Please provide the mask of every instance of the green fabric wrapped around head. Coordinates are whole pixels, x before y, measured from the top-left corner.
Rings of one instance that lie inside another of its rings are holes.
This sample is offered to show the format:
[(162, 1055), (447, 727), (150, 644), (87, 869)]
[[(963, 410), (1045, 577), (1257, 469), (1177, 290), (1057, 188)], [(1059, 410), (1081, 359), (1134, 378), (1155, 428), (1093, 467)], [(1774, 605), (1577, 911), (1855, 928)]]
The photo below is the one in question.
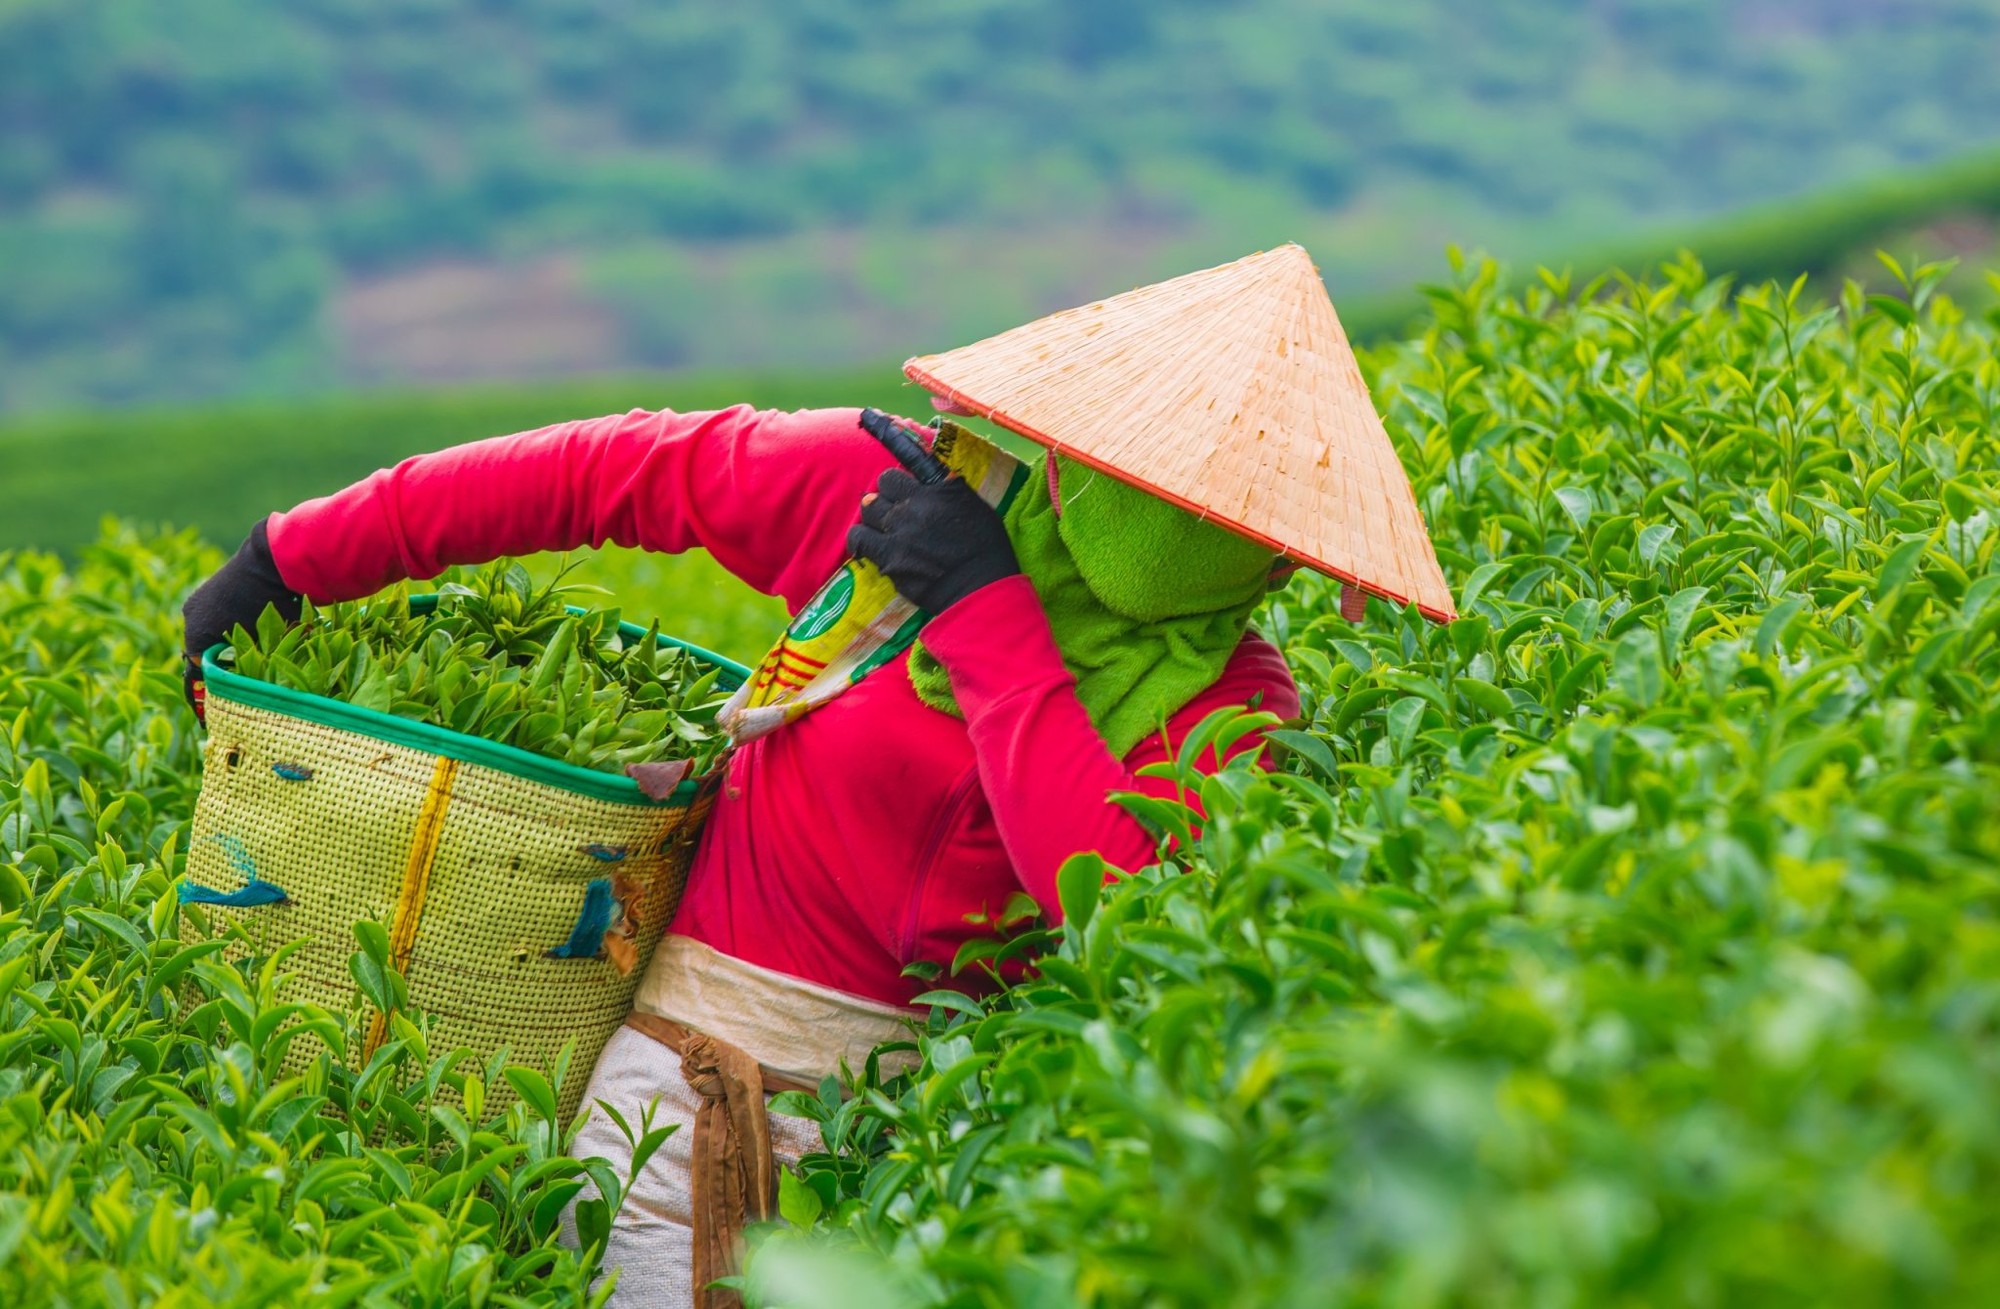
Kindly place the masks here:
[[(1004, 519), (1018, 559), (1042, 603), (1066, 666), (1077, 679), (1079, 699), (1115, 755), (1122, 756), (1219, 677), (1267, 588), (1275, 554), (1144, 491), (1058, 455), (1038, 459)], [(936, 709), (959, 714), (945, 669), (919, 642), (911, 650), (909, 671), (919, 697)], [(1047, 458), (1055, 458), (1062, 509), (1060, 518), (1044, 488)]]

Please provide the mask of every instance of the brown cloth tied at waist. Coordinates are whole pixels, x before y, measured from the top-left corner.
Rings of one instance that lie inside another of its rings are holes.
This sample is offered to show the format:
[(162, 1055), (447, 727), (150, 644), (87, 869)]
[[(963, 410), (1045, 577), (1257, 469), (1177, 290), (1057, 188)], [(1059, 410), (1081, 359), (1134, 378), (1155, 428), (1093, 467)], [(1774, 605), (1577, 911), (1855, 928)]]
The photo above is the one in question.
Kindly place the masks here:
[(741, 1298), (734, 1290), (712, 1287), (710, 1283), (739, 1271), (743, 1232), (748, 1221), (769, 1221), (776, 1213), (777, 1179), (764, 1093), (806, 1087), (765, 1073), (758, 1061), (739, 1047), (668, 1018), (634, 1011), (625, 1024), (680, 1054), (683, 1077), (701, 1099), (694, 1126), (691, 1156), (694, 1309), (739, 1309)]
[(626, 1025), (679, 1054), (684, 1080), (699, 1098), (691, 1141), (687, 1195), (691, 1208), (694, 1303), (697, 1309), (737, 1309), (742, 1300), (733, 1291), (708, 1289), (711, 1282), (739, 1271), (746, 1223), (769, 1220), (776, 1214), (777, 1169), (764, 1093), (785, 1090), (815, 1091), (823, 1078), (876, 1057), (885, 1076), (914, 1065), (917, 1056), (909, 1049), (870, 1055), (888, 1042), (905, 1041), (920, 1012), (855, 996), (738, 960), (697, 941), (671, 933), (664, 936), (640, 987)]

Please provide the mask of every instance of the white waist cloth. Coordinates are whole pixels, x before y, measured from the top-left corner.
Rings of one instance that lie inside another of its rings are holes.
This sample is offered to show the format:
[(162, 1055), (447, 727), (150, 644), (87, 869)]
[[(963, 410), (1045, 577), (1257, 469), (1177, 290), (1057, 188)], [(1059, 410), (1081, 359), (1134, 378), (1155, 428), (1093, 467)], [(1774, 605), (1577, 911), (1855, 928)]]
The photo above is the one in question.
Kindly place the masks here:
[[(662, 939), (634, 1000), (634, 1009), (674, 1020), (740, 1048), (758, 1060), (768, 1077), (813, 1089), (844, 1062), (858, 1075), (870, 1051), (883, 1043), (908, 1038), (907, 1023), (921, 1020), (922, 1012), (859, 997), (737, 960), (689, 938), (669, 934)], [(885, 1074), (901, 1070), (914, 1060), (914, 1051), (886, 1060)]]
[[(604, 1157), (621, 1177), (630, 1169), (632, 1145), (596, 1104), (600, 1099), (617, 1108), (636, 1131), (649, 1106), (654, 1126), (679, 1125), (630, 1187), (612, 1227), (603, 1268), (620, 1270), (610, 1309), (658, 1306), (679, 1309), (692, 1303), (692, 1207), (690, 1184), (693, 1126), (700, 1098), (685, 1082), (677, 1053), (631, 1027), (615, 1032), (593, 1072), (582, 1107), (587, 1117), (572, 1146), (575, 1157)], [(690, 939), (671, 935), (662, 940), (635, 1000), (635, 1009), (668, 1018), (737, 1046), (758, 1060), (769, 1077), (809, 1088), (845, 1063), (858, 1075), (875, 1045), (905, 1038), (919, 1012), (867, 1000), (744, 963)], [(781, 1167), (795, 1164), (800, 1154), (825, 1149), (814, 1121), (772, 1114), (769, 1123), (773, 1153)], [(573, 1219), (565, 1213), (564, 1239), (575, 1244)], [(595, 1197), (595, 1187), (587, 1184), (579, 1199)], [(885, 1058), (885, 1075), (900, 1066)]]

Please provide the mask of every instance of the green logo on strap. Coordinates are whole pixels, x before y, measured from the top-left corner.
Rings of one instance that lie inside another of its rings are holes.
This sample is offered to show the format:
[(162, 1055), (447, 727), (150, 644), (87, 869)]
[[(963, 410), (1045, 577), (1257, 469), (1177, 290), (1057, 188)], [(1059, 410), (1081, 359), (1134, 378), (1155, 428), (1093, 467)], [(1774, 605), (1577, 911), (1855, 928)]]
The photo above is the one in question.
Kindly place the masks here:
[(850, 569), (842, 568), (793, 622), (788, 630), (791, 637), (800, 640), (808, 640), (818, 637), (831, 628), (849, 606), (854, 594), (854, 579)]

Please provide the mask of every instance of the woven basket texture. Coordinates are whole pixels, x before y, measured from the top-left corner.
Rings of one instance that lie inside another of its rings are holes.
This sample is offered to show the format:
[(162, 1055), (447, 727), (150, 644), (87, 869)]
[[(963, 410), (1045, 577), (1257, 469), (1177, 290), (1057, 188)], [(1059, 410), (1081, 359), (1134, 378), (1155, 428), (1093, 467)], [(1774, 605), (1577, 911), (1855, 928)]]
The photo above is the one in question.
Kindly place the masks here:
[(1301, 246), (1289, 245), (1065, 311), (956, 350), (906, 361), (905, 374), (945, 400), (1211, 519), (1314, 568), (1396, 603), (1414, 603), (1433, 621), (1451, 621), (1456, 610), (1406, 473), (1382, 423), (1320, 274)]
[[(213, 931), (239, 925), (254, 944), (231, 951), (261, 956), (296, 938), (306, 942), (284, 965), (297, 977), (286, 997), (344, 1010), (358, 994), (347, 961), (359, 947), (351, 926), (372, 918), (409, 951), (404, 969), (412, 1007), (432, 1018), (432, 1054), (467, 1045), (483, 1062), (504, 1046), (515, 1061), (551, 1071), (565, 1042), (576, 1048), (558, 1098), (565, 1121), (575, 1112), (596, 1056), (629, 1011), (632, 996), (679, 899), (708, 796), (691, 805), (617, 805), (470, 763), (454, 766), (418, 911), (408, 887), (420, 822), (440, 771), (437, 755), (210, 696), (204, 780), (194, 815), (186, 873), (192, 882), (223, 892), (241, 887), (249, 870), (284, 889), (290, 903), (243, 908), (202, 905)], [(623, 975), (605, 958), (552, 958), (547, 951), (570, 940), (591, 882), (618, 873), (644, 887), (636, 923), (637, 966)], [(311, 1036), (294, 1042), (288, 1062), (300, 1068), (324, 1048)], [(487, 1088), (489, 1107), (509, 1098), (505, 1084)]]

